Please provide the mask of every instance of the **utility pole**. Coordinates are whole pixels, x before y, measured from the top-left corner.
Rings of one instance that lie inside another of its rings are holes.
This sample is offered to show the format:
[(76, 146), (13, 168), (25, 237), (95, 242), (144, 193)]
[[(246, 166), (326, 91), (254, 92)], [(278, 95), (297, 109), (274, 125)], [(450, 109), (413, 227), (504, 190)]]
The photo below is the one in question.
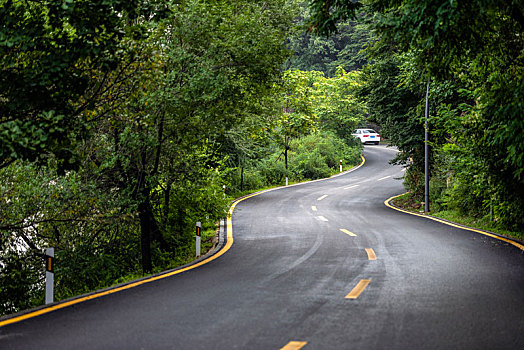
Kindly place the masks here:
[(429, 124), (428, 126), (429, 103), (429, 96), (430, 78), (428, 78), (426, 95), (425, 114), (425, 201), (424, 212), (430, 212), (429, 199), (429, 137), (428, 132)]

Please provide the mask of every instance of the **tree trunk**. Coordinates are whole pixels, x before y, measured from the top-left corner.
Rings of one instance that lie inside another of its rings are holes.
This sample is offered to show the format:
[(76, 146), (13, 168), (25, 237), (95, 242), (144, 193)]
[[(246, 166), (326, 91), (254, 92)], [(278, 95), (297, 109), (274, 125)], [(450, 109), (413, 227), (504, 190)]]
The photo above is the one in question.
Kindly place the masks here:
[(147, 203), (144, 201), (138, 205), (141, 235), (141, 247), (142, 267), (144, 275), (152, 271), (151, 246), (151, 223), (150, 218), (147, 207)]
[(244, 175), (244, 167), (241, 167), (241, 173), (240, 186), (240, 190), (242, 193), (243, 189)]
[(145, 187), (142, 192), (143, 196), (143, 200), (138, 205), (140, 225), (141, 235), (141, 245), (142, 263), (143, 273), (150, 273), (152, 269), (151, 241), (157, 241), (160, 245), (160, 249), (164, 251), (169, 251), (169, 244), (165, 241), (153, 212), (149, 197), (150, 189)]

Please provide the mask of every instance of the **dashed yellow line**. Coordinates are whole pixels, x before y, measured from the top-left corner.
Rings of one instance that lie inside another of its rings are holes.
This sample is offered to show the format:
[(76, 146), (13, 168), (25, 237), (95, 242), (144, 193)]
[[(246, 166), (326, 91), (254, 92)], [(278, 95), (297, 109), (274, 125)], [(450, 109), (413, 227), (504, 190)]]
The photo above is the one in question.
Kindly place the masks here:
[(328, 195), (324, 195), (322, 196), (318, 198), (317, 197), (317, 201), (320, 201), (326, 198), (327, 196), (328, 198)]
[(282, 346), (281, 350), (298, 350), (304, 347), (307, 343), (308, 342), (302, 341), (291, 341), (283, 347)]
[(377, 258), (375, 253), (373, 249), (371, 248), (366, 248), (365, 250), (368, 256), (368, 260), (376, 260)]
[(358, 236), (357, 235), (353, 233), (346, 229), (339, 229), (340, 231), (345, 233), (350, 236), (354, 237)]
[(345, 298), (348, 299), (357, 299), (367, 286), (369, 285), (370, 281), (369, 279), (361, 279), (358, 284), (353, 288), (351, 292), (347, 294)]
[(315, 212), (317, 211), (317, 207), (315, 206), (313, 206), (311, 207), (312, 211), (316, 211)]

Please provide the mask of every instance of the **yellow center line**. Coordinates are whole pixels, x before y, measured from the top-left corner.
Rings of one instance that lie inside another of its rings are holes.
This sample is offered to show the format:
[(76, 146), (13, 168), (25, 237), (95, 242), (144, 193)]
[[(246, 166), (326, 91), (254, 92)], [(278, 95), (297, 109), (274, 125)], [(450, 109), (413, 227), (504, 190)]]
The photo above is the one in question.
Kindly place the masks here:
[(317, 216), (318, 219), (322, 221), (326, 222), (329, 220), (323, 216)]
[(319, 201), (320, 201), (326, 198), (327, 196), (328, 198), (328, 195), (324, 195), (320, 197), (316, 200)]
[(300, 341), (290, 341), (288, 344), (281, 348), (281, 350), (298, 350), (305, 346), (307, 343), (308, 342)]
[(313, 206), (311, 207), (312, 211), (317, 211), (317, 207), (315, 206)]
[(353, 186), (344, 187), (344, 189), (347, 189), (345, 190), (353, 188), (360, 186), (358, 185), (351, 185)]
[(381, 181), (391, 177), (392, 176), (386, 176), (384, 177), (377, 180), (377, 181)]
[(355, 237), (357, 235), (353, 233), (346, 229), (339, 229), (340, 231), (346, 233), (347, 235)]
[(359, 281), (359, 282), (353, 289), (350, 293), (347, 294), (345, 298), (348, 299), (357, 299), (364, 290), (368, 285), (370, 282), (370, 280), (368, 279), (363, 279)]
[(366, 248), (365, 250), (368, 256), (368, 260), (376, 260), (377, 258), (375, 253), (373, 249), (371, 248)]

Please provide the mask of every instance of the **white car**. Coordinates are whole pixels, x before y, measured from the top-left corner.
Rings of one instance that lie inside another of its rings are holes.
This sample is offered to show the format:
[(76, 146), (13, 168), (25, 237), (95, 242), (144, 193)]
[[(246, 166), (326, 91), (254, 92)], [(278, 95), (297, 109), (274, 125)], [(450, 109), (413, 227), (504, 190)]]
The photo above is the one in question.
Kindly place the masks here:
[(352, 135), (357, 138), (361, 140), (362, 144), (371, 143), (375, 143), (373, 144), (378, 145), (380, 141), (380, 136), (375, 130), (371, 129), (356, 129)]

